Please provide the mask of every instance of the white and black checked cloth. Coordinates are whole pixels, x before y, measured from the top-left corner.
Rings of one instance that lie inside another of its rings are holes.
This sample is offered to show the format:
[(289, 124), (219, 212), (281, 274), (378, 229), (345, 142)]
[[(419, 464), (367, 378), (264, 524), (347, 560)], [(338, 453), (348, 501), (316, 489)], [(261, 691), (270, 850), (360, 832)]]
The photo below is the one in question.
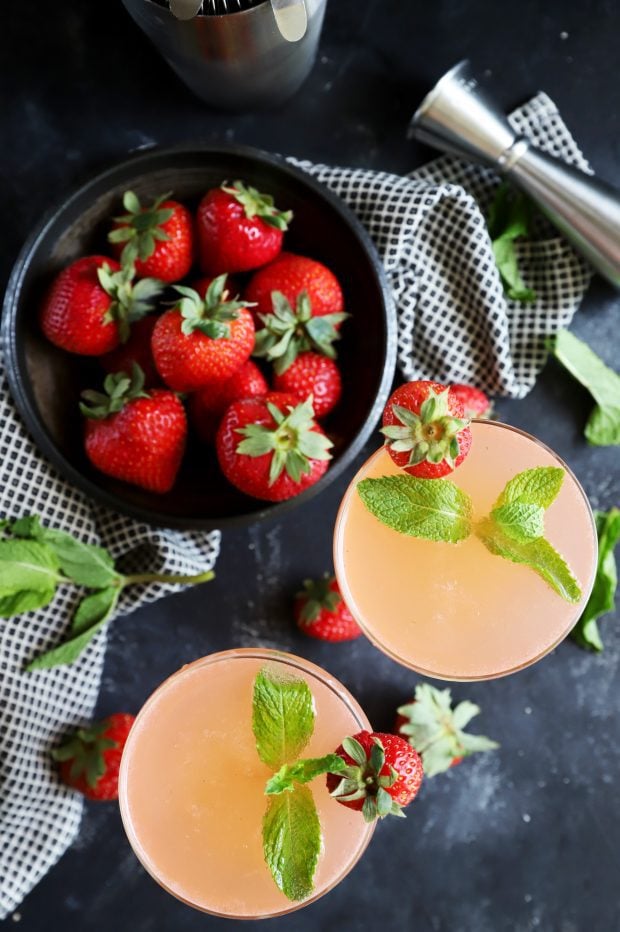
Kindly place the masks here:
[[(546, 358), (545, 337), (568, 325), (588, 285), (591, 272), (562, 239), (546, 229), (547, 238), (518, 245), (521, 274), (538, 298), (527, 306), (505, 299), (493, 256), (484, 218), (498, 180), (491, 171), (443, 157), (408, 176), (297, 163), (341, 196), (359, 217), (377, 244), (396, 298), (399, 324), (398, 359), (403, 377), (472, 383), (492, 393), (521, 398), (530, 390)], [(99, 634), (81, 658), (71, 666), (29, 674), (21, 672), (25, 662), (60, 640), (74, 606), (75, 595), (60, 592), (51, 607), (0, 624), (0, 918), (10, 913), (66, 849), (78, 833), (82, 799), (59, 784), (50, 765), (49, 748), (57, 734), (90, 718), (97, 698), (105, 648), (106, 632)], [(182, 533), (156, 530), (96, 507), (62, 480), (36, 450), (13, 407), (4, 382), (0, 386), (0, 516), (38, 513), (45, 523), (75, 533), (90, 543), (103, 543), (115, 556), (131, 553), (143, 571), (198, 573), (216, 562), (220, 534)], [(544, 149), (586, 169), (586, 162), (550, 99), (541, 93), (511, 117), (515, 126)], [(177, 588), (152, 585), (148, 590), (135, 587), (123, 595), (122, 613)]]

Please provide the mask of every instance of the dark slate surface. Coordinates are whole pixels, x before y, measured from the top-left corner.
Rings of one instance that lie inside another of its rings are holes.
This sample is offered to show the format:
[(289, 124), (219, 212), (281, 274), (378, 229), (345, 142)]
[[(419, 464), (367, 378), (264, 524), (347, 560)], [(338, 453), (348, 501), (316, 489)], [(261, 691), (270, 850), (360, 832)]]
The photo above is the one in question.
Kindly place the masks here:
[[(467, 55), (492, 77), (503, 105), (512, 106), (542, 87), (555, 99), (594, 167), (609, 180), (620, 182), (620, 106), (617, 76), (617, 9), (615, 3), (523, 0), (515, 6), (488, 0), (447, 0), (432, 4), (385, 0), (330, 0), (319, 60), (304, 90), (280, 113), (234, 116), (212, 113), (193, 99), (166, 69), (116, 1), (32, 0), (3, 12), (4, 74), (12, 89), (2, 108), (3, 238), (1, 257), (5, 274), (29, 229), (47, 207), (73, 185), (136, 147), (198, 139), (236, 141), (328, 162), (406, 171), (430, 156), (405, 138), (406, 123), (424, 91), (445, 68)], [(501, 740), (502, 751), (475, 759), (427, 783), (407, 823), (381, 824), (371, 846), (354, 873), (323, 901), (268, 926), (284, 930), (428, 929), (437, 932), (607, 932), (620, 928), (617, 892), (620, 816), (614, 786), (619, 763), (617, 670), (620, 656), (620, 632), (610, 617), (604, 623), (605, 654), (594, 658), (567, 642), (541, 664), (505, 680), (455, 688), (454, 693), (481, 703), (480, 730)], [(225, 534), (216, 583), (177, 596), (117, 622), (112, 629), (98, 711), (136, 710), (163, 677), (199, 655), (233, 646), (262, 643), (296, 651), (329, 668), (356, 694), (377, 728), (389, 728), (395, 705), (408, 697), (417, 679), (363, 642), (331, 648), (304, 639), (290, 626), (290, 598), (302, 576), (329, 568), (333, 519), (348, 476), (319, 499), (280, 523)], [(128, 846), (114, 805), (87, 805), (78, 841), (12, 917), (24, 932), (61, 929), (149, 932), (231, 928), (231, 923), (195, 913), (161, 891), (142, 871)], [(597, 508), (619, 504), (617, 451), (587, 448), (580, 434), (589, 408), (588, 396), (552, 364), (526, 401), (499, 403), (499, 416), (538, 435), (568, 460)], [(619, 299), (597, 280), (575, 322), (574, 331), (617, 367)]]

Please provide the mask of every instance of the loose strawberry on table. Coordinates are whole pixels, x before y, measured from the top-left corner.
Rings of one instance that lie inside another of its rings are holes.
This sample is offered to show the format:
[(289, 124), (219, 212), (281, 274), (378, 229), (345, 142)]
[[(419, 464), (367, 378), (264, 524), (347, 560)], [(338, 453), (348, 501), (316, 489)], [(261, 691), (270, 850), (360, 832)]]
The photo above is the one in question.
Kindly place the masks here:
[(189, 402), (189, 409), (191, 421), (201, 439), (205, 442), (213, 442), (221, 419), (228, 406), (238, 400), (266, 394), (269, 388), (263, 374), (254, 362), (248, 360), (229, 378), (220, 382), (214, 382), (198, 390), (191, 395)]
[(130, 376), (134, 365), (137, 364), (143, 371), (146, 385), (151, 386), (162, 384), (154, 362), (151, 349), (151, 341), (153, 330), (157, 322), (157, 316), (150, 314), (131, 325), (129, 339), (111, 352), (100, 357), (100, 361), (104, 369), (110, 373), (123, 372)]
[(40, 324), (47, 339), (60, 348), (81, 355), (102, 355), (114, 349), (129, 337), (129, 325), (144, 316), (153, 306), (163, 287), (162, 282), (149, 278), (135, 281), (132, 267), (122, 268), (115, 260), (96, 255), (78, 259), (65, 268), (54, 280), (44, 300), (40, 313)]
[(450, 473), (463, 462), (471, 447), (471, 432), (460, 401), (453, 396), (450, 388), (432, 381), (414, 381), (401, 386), (391, 395), (384, 410), (382, 432), (386, 438), (386, 446), (393, 461), (411, 475), (421, 478), (439, 478)]
[(280, 501), (293, 497), (317, 482), (327, 469), (332, 443), (316, 422), (310, 399), (300, 404), (295, 396), (271, 391), (264, 396), (235, 402), (229, 407), (222, 420), (216, 438), (218, 460), (224, 476), (241, 491), (248, 495), (268, 501)]
[(153, 333), (151, 346), (157, 370), (167, 385), (176, 391), (186, 392), (229, 378), (249, 357), (254, 345), (254, 326), (251, 314), (242, 302), (228, 300), (225, 274), (211, 281), (203, 298), (196, 290), (176, 285), (176, 290), (181, 296), (178, 307), (164, 313), (158, 320)]
[(420, 788), (423, 777), (422, 761), (416, 750), (404, 739), (393, 734), (362, 731), (351, 737), (346, 738), (334, 752), (348, 765), (344, 773), (329, 773), (326, 780), (328, 791), (342, 805), (362, 812), (365, 820), (370, 822), (388, 815), (404, 816), (402, 810), (414, 799)]
[(85, 448), (88, 458), (95, 467), (105, 474), (159, 493), (165, 493), (172, 488), (184, 454), (187, 430), (185, 411), (177, 395), (172, 391), (157, 389), (144, 392), (144, 374), (135, 365), (131, 379), (123, 373), (107, 376), (104, 383), (104, 393), (85, 391), (80, 409), (86, 417), (85, 436)]
[(80, 728), (50, 753), (59, 766), (60, 779), (68, 786), (79, 791), (85, 796), (93, 800), (113, 800), (118, 798), (118, 775), (123, 750), (135, 717), (126, 713), (115, 713), (102, 721), (85, 728)]
[(456, 383), (450, 386), (451, 397), (458, 399), (463, 406), (465, 418), (487, 418), (491, 416), (492, 412), (492, 406), (491, 402), (485, 393), (479, 389), (467, 384)]
[(133, 264), (139, 277), (153, 277), (167, 283), (178, 282), (190, 272), (194, 259), (194, 232), (192, 215), (183, 204), (170, 199), (170, 194), (161, 195), (147, 207), (143, 207), (134, 192), (126, 191), (123, 198), (123, 205), (127, 213), (115, 218), (115, 226), (108, 236), (116, 256), (128, 265)]
[(224, 184), (207, 192), (199, 205), (196, 222), (198, 249), (201, 268), (206, 274), (215, 275), (253, 270), (273, 260), (281, 251), (284, 232), (293, 217), (291, 211), (280, 211), (274, 206), (274, 198), (236, 180), (232, 185)]
[(303, 291), (307, 294), (312, 308), (312, 315), (316, 317), (344, 313), (344, 299), (342, 289), (336, 277), (327, 266), (317, 260), (288, 252), (282, 252), (275, 260), (255, 273), (246, 287), (245, 298), (256, 305), (253, 312), (258, 320), (261, 315), (270, 314), (272, 310), (272, 293), (277, 291), (282, 294), (293, 308), (297, 307), (298, 298)]
[(464, 728), (480, 711), (479, 706), (465, 700), (453, 708), (450, 689), (440, 690), (426, 683), (421, 683), (416, 686), (414, 699), (409, 703), (398, 708), (394, 730), (409, 742), (421, 755), (425, 774), (430, 777), (445, 771), (461, 762), (466, 757), (476, 752), (494, 750), (500, 745), (485, 736), (465, 732)]
[(320, 419), (330, 413), (339, 401), (342, 391), (342, 382), (340, 372), (335, 362), (326, 356), (312, 352), (305, 352), (298, 356), (284, 372), (274, 375), (274, 390), (291, 393), (301, 401), (311, 395), (313, 400), (313, 406), (316, 417)]
[(348, 641), (359, 637), (362, 633), (343, 599), (335, 576), (327, 574), (320, 580), (305, 579), (303, 585), (304, 589), (297, 593), (294, 608), (295, 620), (299, 630), (311, 637), (332, 642)]

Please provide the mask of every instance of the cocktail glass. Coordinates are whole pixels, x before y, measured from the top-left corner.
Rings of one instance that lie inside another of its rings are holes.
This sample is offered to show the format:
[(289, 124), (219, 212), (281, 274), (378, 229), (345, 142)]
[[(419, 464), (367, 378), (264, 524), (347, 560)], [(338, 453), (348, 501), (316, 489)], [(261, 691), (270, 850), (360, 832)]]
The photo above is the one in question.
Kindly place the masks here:
[(508, 481), (523, 470), (540, 466), (560, 466), (565, 472), (562, 489), (545, 514), (545, 536), (564, 557), (580, 585), (583, 594), (578, 604), (567, 602), (530, 568), (492, 554), (474, 534), (456, 544), (408, 537), (382, 524), (364, 505), (356, 489), (359, 480), (403, 473), (393, 462), (384, 447), (371, 456), (352, 481), (341, 504), (335, 527), (334, 556), (336, 573), (344, 599), (368, 638), (392, 659), (427, 676), (449, 680), (484, 680), (515, 672), (540, 659), (562, 641), (579, 618), (593, 586), (597, 560), (597, 536), (592, 512), (584, 491), (566, 464), (540, 441), (521, 430), (498, 422), (475, 419), (472, 423), (472, 448), (466, 459), (448, 478), (472, 497), (475, 520), (488, 514)]
[(323, 844), (312, 895), (302, 902), (291, 902), (277, 887), (263, 858), (262, 821), (268, 798), (263, 793), (271, 771), (259, 760), (252, 728), (253, 681), (262, 668), (303, 678), (313, 694), (316, 715), (313, 735), (303, 754), (315, 758), (334, 751), (345, 736), (371, 727), (360, 706), (342, 685), (322, 669), (299, 657), (266, 649), (240, 649), (213, 654), (188, 665), (165, 681), (148, 700), (136, 719), (123, 754), (119, 779), (119, 799), (122, 818), (130, 843), (143, 866), (162, 887), (188, 905), (215, 915), (240, 919), (275, 917), (291, 912), (319, 898), (337, 885), (356, 863), (369, 842), (373, 829), (359, 813), (338, 804), (327, 792), (324, 776), (310, 782), (321, 824)]

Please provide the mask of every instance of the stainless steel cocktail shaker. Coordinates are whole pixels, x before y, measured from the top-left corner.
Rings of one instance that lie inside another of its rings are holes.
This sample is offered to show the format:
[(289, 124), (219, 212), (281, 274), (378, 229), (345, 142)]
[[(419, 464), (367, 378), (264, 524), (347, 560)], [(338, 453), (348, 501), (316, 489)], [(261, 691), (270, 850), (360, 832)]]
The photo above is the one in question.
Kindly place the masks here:
[(264, 0), (246, 9), (234, 11), (234, 5), (230, 3), (230, 12), (220, 15), (201, 14), (180, 20), (167, 6), (148, 0), (122, 0), (134, 20), (149, 37), (172, 68), (194, 93), (213, 106), (237, 110), (275, 106), (283, 102), (297, 90), (309, 73), (315, 59), (327, 0)]
[(480, 87), (467, 62), (461, 62), (442, 77), (425, 99), (413, 117), (411, 134), (433, 146), (456, 155), (493, 166), (528, 194), (546, 215), (603, 276), (620, 288), (620, 193), (609, 185), (537, 149), (530, 141), (516, 133), (491, 97)]

